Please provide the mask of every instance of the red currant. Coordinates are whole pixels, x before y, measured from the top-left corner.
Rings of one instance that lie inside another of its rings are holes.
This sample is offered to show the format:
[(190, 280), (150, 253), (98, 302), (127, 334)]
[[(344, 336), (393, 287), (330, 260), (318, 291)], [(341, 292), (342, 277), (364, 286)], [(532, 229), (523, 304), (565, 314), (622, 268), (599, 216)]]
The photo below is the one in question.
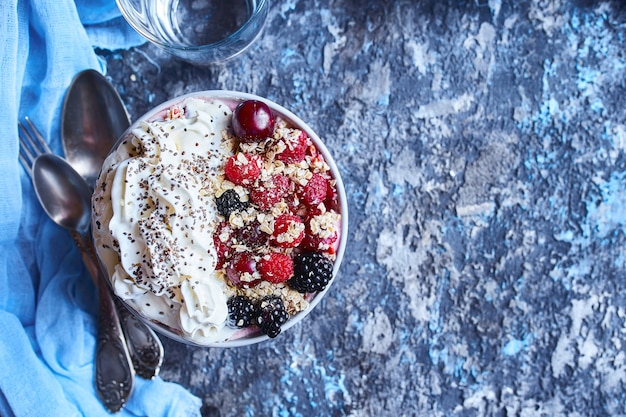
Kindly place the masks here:
[(243, 142), (251, 142), (263, 139), (273, 135), (275, 123), (275, 118), (271, 110), (268, 105), (260, 101), (254, 100), (248, 100), (240, 103), (233, 112), (232, 126), (234, 134)]

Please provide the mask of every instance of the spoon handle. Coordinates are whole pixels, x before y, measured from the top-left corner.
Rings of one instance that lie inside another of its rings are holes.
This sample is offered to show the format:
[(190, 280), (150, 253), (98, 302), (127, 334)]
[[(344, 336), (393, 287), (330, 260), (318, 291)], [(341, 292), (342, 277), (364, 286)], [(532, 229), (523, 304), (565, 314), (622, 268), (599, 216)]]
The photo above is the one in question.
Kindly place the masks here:
[(98, 334), (95, 365), (96, 369), (95, 375), (97, 391), (106, 408), (113, 413), (122, 409), (132, 392), (134, 373), (130, 357), (115, 306), (111, 297), (108, 293), (108, 287), (101, 273), (98, 282), (98, 289), (100, 294), (98, 324)]
[(133, 390), (133, 379), (135, 374), (116, 308), (107, 283), (102, 271), (93, 260), (89, 245), (85, 246), (86, 240), (78, 232), (72, 231), (72, 236), (80, 251), (83, 260), (89, 272), (95, 280), (99, 294), (99, 310), (97, 326), (98, 330), (95, 363), (95, 381), (97, 393), (105, 406), (110, 412), (116, 412), (123, 408)]
[[(164, 350), (161, 341), (154, 331), (147, 325), (141, 321), (122, 304), (117, 297), (112, 294), (107, 283), (106, 290), (108, 297), (112, 299), (116, 308), (125, 338), (134, 369), (137, 375), (146, 379), (152, 379), (158, 375), (164, 356)], [(88, 232), (82, 236), (78, 237), (82, 240), (76, 244), (80, 248), (84, 248), (81, 252), (88, 254), (87, 259), (83, 258), (95, 282), (98, 274), (102, 272), (96, 254), (95, 248)]]
[(137, 375), (146, 379), (152, 379), (158, 375), (163, 360), (164, 350), (161, 341), (152, 329), (142, 322), (123, 305), (117, 297), (113, 296), (124, 332), (134, 368)]

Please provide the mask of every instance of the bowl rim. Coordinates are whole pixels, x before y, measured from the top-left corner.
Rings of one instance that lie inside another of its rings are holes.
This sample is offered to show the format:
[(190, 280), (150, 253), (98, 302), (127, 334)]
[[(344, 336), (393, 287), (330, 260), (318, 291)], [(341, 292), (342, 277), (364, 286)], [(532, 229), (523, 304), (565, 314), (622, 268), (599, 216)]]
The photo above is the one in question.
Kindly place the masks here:
[[(189, 99), (219, 99), (239, 101), (256, 100), (266, 103), (274, 112), (293, 126), (305, 131), (324, 158), (336, 183), (341, 219), (341, 232), (339, 238), (339, 242), (333, 267), (332, 277), (325, 289), (315, 294), (309, 301), (309, 305), (306, 309), (295, 314), (281, 327), (281, 333), (301, 322), (323, 299), (336, 279), (343, 260), (347, 244), (348, 230), (348, 207), (345, 186), (338, 167), (330, 151), (314, 130), (305, 122), (291, 111), (269, 99), (250, 93), (228, 90), (204, 90), (184, 94), (170, 99), (155, 106), (133, 121), (129, 127), (122, 134), (113, 146), (111, 152), (118, 148), (119, 144), (126, 139), (137, 126), (143, 122), (162, 119), (161, 114), (168, 109)], [(156, 331), (178, 342), (199, 347), (218, 347), (222, 348), (248, 346), (270, 339), (267, 335), (261, 334), (249, 337), (245, 336), (235, 339), (218, 342), (206, 343), (201, 343), (188, 339), (169, 329), (162, 323), (154, 321), (144, 316), (122, 299), (123, 306)], [(111, 284), (109, 276), (107, 282)]]

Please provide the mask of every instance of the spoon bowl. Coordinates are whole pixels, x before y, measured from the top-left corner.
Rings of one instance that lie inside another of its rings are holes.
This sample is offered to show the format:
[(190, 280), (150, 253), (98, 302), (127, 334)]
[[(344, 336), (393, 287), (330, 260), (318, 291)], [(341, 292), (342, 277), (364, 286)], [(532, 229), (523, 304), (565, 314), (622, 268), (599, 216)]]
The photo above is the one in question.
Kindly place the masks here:
[(91, 209), (90, 202), (92, 191), (81, 176), (63, 159), (53, 154), (41, 154), (33, 163), (32, 167), (34, 188), (42, 207), (53, 221), (64, 228), (84, 234), (88, 231), (91, 220)]
[(73, 80), (64, 99), (62, 114), (61, 131), (64, 153), (66, 158), (91, 187), (94, 185), (105, 158), (113, 145), (130, 124), (130, 118), (116, 90), (104, 76), (95, 70), (86, 70), (79, 73)]

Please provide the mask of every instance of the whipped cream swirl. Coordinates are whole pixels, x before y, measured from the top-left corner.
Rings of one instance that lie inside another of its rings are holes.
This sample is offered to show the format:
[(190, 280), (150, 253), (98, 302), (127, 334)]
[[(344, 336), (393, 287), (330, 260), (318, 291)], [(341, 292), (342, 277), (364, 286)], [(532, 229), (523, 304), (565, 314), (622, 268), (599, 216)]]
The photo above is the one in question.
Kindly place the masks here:
[(227, 104), (217, 101), (208, 102), (198, 99), (188, 99), (174, 110), (170, 111), (166, 120), (141, 123), (106, 161), (94, 195), (94, 236), (100, 257), (107, 268), (116, 294), (125, 300), (142, 315), (183, 333), (184, 338), (201, 343), (225, 340), (231, 330), (225, 326), (228, 313), (224, 291), (225, 281), (215, 272), (217, 256), (213, 241), (217, 218), (213, 189), (216, 178), (224, 162), (233, 151), (227, 132), (232, 114)]

